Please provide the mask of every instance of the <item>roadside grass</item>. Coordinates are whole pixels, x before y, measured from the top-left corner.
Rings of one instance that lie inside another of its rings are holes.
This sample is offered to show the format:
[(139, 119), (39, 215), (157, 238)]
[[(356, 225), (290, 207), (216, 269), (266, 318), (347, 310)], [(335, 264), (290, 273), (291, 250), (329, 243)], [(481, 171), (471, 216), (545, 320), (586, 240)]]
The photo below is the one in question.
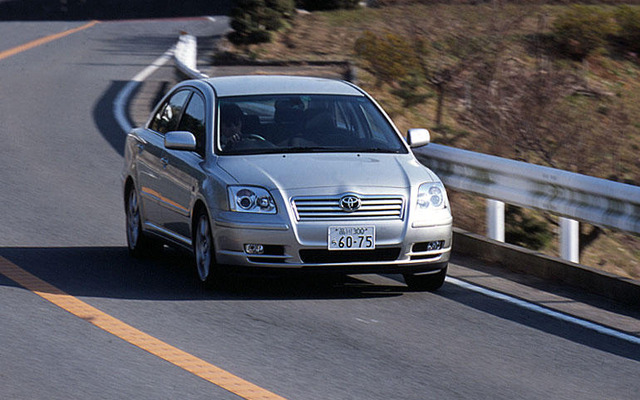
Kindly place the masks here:
[[(496, 138), (465, 123), (461, 117), (465, 96), (465, 74), (452, 82), (445, 96), (443, 118), (440, 125), (435, 125), (436, 99), (432, 86), (424, 85), (418, 89), (425, 98), (424, 104), (406, 107), (402, 99), (393, 93), (400, 87), (394, 81), (380, 84), (356, 55), (354, 49), (355, 42), (366, 30), (379, 35), (392, 32), (408, 39), (419, 36), (428, 40), (435, 49), (433, 57), (448, 57), (439, 51), (450, 37), (472, 38), (504, 46), (501, 56), (517, 67), (513, 71), (529, 73), (538, 66), (542, 57), (555, 70), (572, 74), (582, 83), (579, 89), (565, 95), (559, 107), (576, 122), (570, 129), (581, 133), (571, 145), (582, 150), (576, 155), (574, 147), (564, 146), (558, 134), (558, 142), (551, 140), (550, 145), (557, 145), (554, 161), (560, 168), (584, 174), (640, 186), (640, 55), (622, 52), (614, 47), (600, 49), (581, 62), (573, 61), (547, 48), (542, 55), (538, 50), (548, 44), (553, 20), (566, 9), (566, 5), (538, 5), (506, 4), (500, 8), (490, 4), (469, 5), (413, 4), (389, 7), (299, 14), (288, 29), (279, 32), (273, 42), (239, 49), (225, 44), (231, 51), (262, 60), (337, 61), (351, 60), (358, 68), (357, 83), (377, 100), (389, 114), (402, 133), (413, 127), (425, 127), (431, 130), (433, 142), (474, 151), (489, 153), (496, 149)], [(585, 248), (580, 257), (583, 264), (630, 278), (640, 278), (640, 237), (607, 230)], [(461, 193), (451, 192), (455, 225), (469, 231), (484, 234), (486, 230), (484, 200)], [(547, 164), (535, 153), (524, 153), (517, 157), (533, 163)], [(553, 239), (541, 252), (558, 256), (557, 239)], [(535, 212), (527, 209), (527, 214), (536, 219), (548, 219)], [(555, 234), (556, 226), (550, 222), (547, 228)], [(501, 156), (509, 155), (509, 149), (500, 149)], [(559, 121), (549, 121), (551, 130)], [(612, 9), (610, 5), (600, 5), (604, 9)]]

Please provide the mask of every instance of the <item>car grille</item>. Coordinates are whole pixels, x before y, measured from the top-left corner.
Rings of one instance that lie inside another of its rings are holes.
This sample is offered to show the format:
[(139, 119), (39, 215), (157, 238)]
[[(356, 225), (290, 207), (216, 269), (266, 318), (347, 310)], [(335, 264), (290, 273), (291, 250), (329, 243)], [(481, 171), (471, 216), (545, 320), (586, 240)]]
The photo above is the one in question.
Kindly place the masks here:
[(311, 263), (315, 264), (330, 263), (372, 262), (389, 262), (397, 260), (401, 252), (401, 248), (379, 248), (371, 250), (355, 250), (333, 251), (322, 249), (304, 249), (299, 251), (300, 257), (303, 263)]
[(340, 200), (342, 196), (336, 196), (332, 197), (302, 197), (293, 199), (293, 206), (296, 212), (298, 220), (352, 219), (364, 218), (375, 219), (403, 219), (404, 203), (402, 196), (358, 196), (361, 201), (361, 205), (359, 209), (350, 212), (346, 211), (340, 207)]

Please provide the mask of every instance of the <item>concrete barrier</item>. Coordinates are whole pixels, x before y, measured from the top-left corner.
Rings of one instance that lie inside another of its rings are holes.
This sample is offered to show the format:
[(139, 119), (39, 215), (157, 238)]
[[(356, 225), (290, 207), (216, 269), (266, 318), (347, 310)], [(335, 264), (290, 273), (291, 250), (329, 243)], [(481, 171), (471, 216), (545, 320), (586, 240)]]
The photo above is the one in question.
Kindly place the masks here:
[(570, 262), (516, 246), (489, 239), (483, 236), (467, 232), (454, 227), (453, 249), (454, 253), (470, 256), (477, 259), (496, 264), (512, 272), (535, 276), (545, 280), (571, 286), (621, 302), (640, 307), (640, 281), (625, 278), (586, 266)]

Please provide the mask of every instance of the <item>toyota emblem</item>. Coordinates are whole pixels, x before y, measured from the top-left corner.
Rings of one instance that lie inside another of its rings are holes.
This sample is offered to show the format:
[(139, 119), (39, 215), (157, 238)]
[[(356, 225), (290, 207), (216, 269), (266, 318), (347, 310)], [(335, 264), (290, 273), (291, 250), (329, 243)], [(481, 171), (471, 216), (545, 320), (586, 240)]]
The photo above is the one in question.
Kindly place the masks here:
[(354, 195), (346, 195), (341, 198), (339, 203), (341, 208), (345, 211), (348, 212), (352, 212), (358, 210), (361, 206), (361, 202), (360, 198)]

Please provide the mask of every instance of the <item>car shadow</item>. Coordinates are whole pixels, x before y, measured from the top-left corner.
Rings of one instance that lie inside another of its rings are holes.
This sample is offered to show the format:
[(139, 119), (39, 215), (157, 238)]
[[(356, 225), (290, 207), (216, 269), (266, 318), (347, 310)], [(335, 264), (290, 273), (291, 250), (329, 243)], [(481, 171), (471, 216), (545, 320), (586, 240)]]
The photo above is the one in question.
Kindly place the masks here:
[[(124, 132), (114, 116), (113, 108), (115, 99), (128, 83), (128, 81), (114, 81), (98, 100), (93, 109), (93, 118), (100, 133), (113, 149), (120, 155), (124, 155), (124, 148), (127, 132)], [(127, 115), (128, 120), (132, 121), (131, 115)], [(129, 113), (129, 107), (126, 107), (127, 112)]]
[[(173, 300), (178, 301), (201, 300), (278, 300), (339, 299), (401, 296), (407, 289), (402, 285), (385, 285), (373, 284), (351, 277), (342, 278), (319, 275), (271, 273), (260, 274), (237, 272), (224, 279), (219, 288), (206, 288), (200, 283), (196, 275), (193, 258), (189, 253), (166, 247), (160, 254), (149, 259), (135, 259), (130, 257), (126, 247), (105, 247), (21, 248), (0, 248), (0, 255), (15, 265), (70, 295), (78, 296), (148, 300)], [(1, 275), (0, 285), (19, 286)]]
[[(585, 346), (632, 360), (640, 361), (640, 345), (621, 338), (608, 335), (571, 322), (559, 319), (549, 315), (533, 311), (514, 304), (478, 293), (450, 283), (446, 283), (443, 287), (435, 293), (436, 295), (458, 303), (489, 315), (539, 331)], [(526, 347), (528, 338), (524, 337), (521, 342)]]
[[(98, 99), (93, 107), (92, 116), (100, 134), (117, 153), (123, 156), (127, 133), (123, 128), (117, 120), (114, 113), (114, 103), (120, 94), (131, 81), (112, 81), (109, 86)], [(134, 87), (129, 97), (124, 99), (127, 103), (123, 105), (126, 115), (127, 122), (133, 127), (138, 127), (141, 121), (145, 121), (152, 111), (154, 107), (161, 99), (169, 88), (170, 82), (166, 81), (159, 81), (152, 89), (146, 88), (145, 83), (133, 82)], [(141, 91), (145, 91), (144, 96), (149, 96), (149, 101), (145, 103), (134, 101)]]
[[(126, 247), (5, 247), (0, 249), (0, 256), (58, 289), (72, 296), (158, 301), (185, 301), (306, 300), (382, 298), (399, 297), (409, 292), (399, 276), (386, 276), (397, 280), (397, 284), (375, 284), (350, 276), (340, 279), (315, 275), (289, 274), (235, 274), (225, 280), (220, 288), (212, 289), (203, 287), (197, 279), (192, 256), (185, 252), (168, 248), (154, 257), (147, 259), (135, 259), (130, 257)], [(640, 362), (640, 346), (623, 339), (603, 334), (547, 315), (524, 309), (520, 307), (446, 282), (441, 289), (431, 294), (493, 316), (585, 346)], [(0, 273), (0, 286), (21, 286)], [(527, 338), (523, 338), (523, 346), (527, 345)]]

